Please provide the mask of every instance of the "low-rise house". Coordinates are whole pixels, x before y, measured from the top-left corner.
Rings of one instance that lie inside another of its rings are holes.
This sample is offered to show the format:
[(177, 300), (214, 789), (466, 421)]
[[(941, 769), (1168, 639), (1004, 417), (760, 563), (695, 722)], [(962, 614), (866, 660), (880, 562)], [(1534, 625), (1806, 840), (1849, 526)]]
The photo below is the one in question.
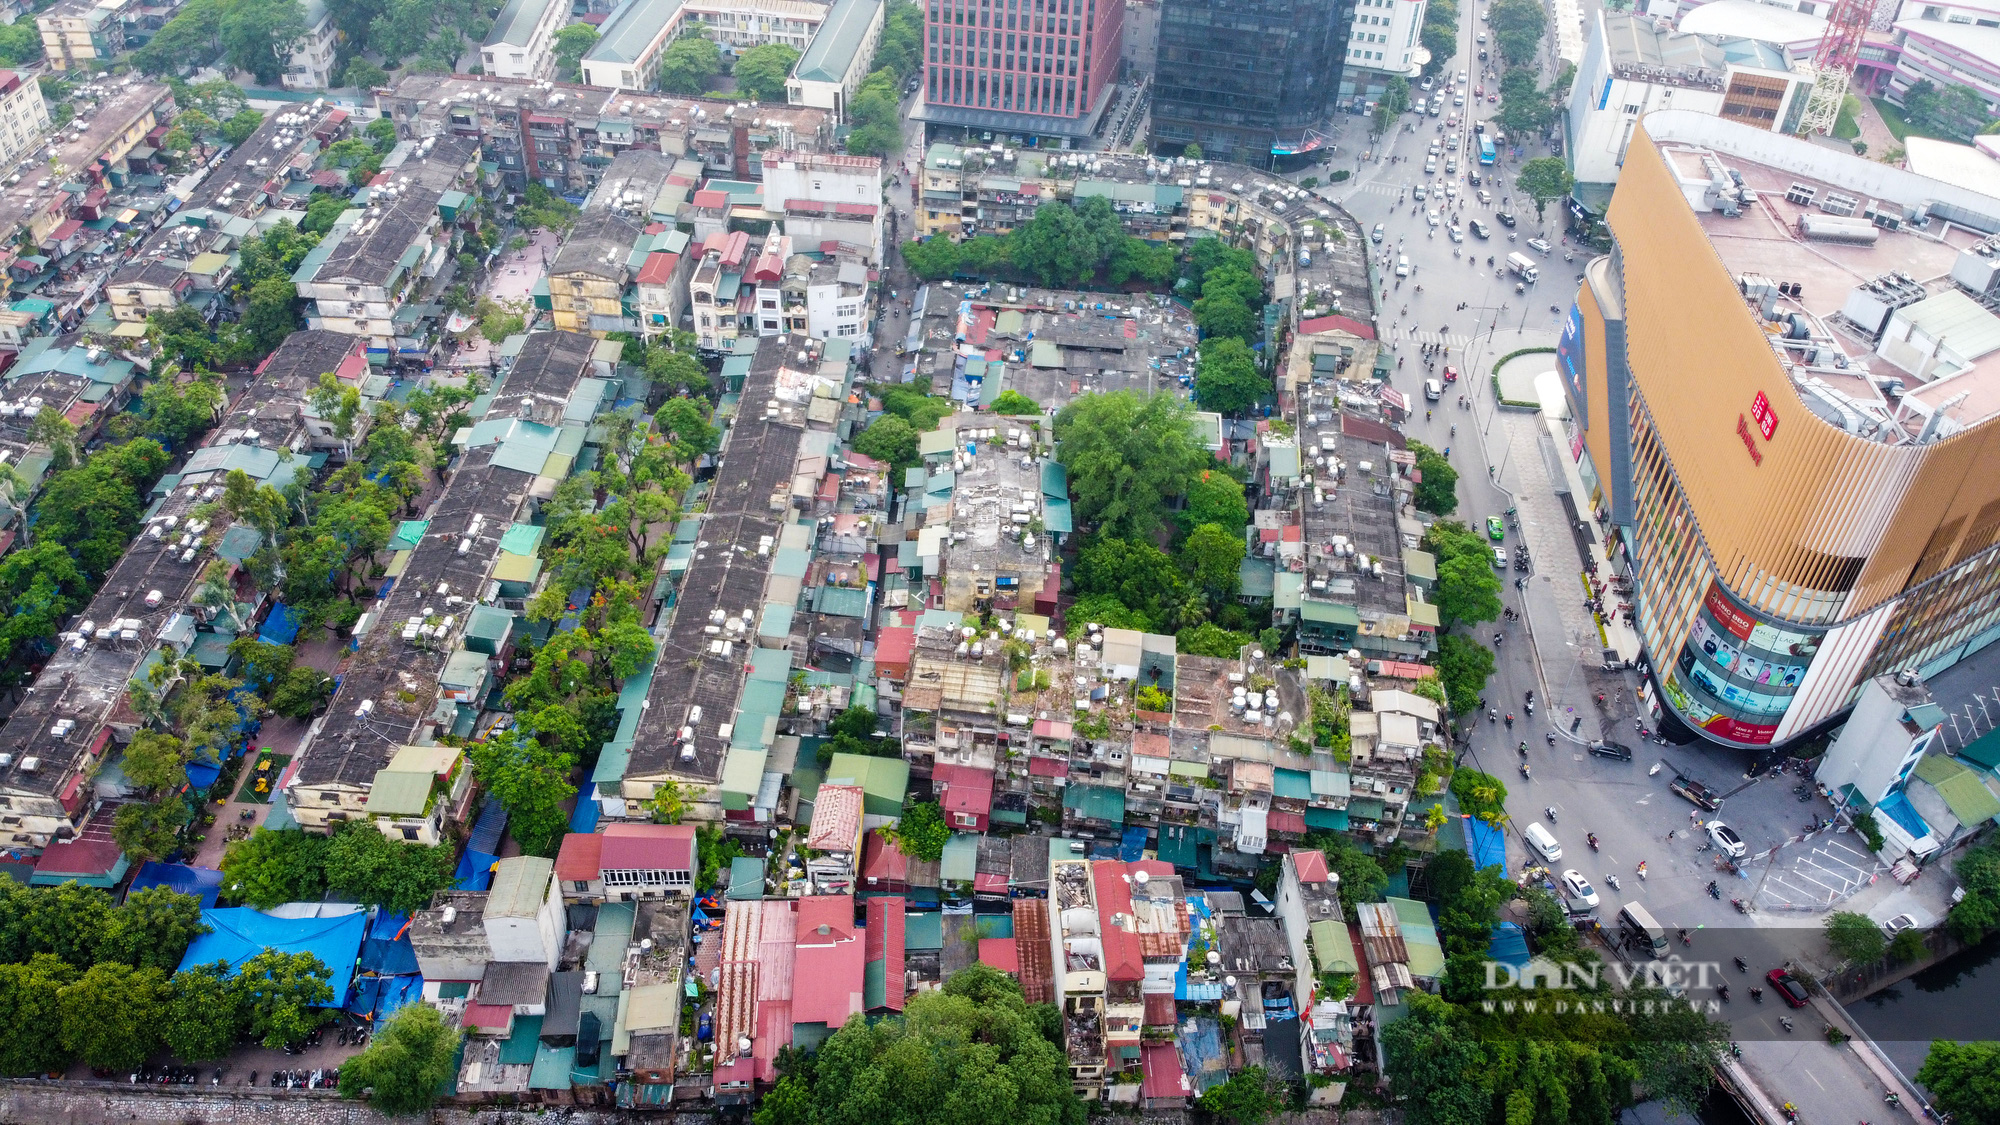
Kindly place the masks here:
[(694, 876), (699, 869), (698, 844), (694, 826), (621, 823), (605, 826), (599, 853), (599, 882), (608, 901), (631, 901), (690, 895), (694, 889)]
[(334, 86), (334, 71), (339, 34), (330, 7), (321, 0), (304, 0), (302, 7), (306, 30), (303, 36), (294, 42), (281, 77), (282, 85), (288, 89), (326, 89)]
[(798, 899), (791, 1012), (793, 1045), (815, 1046), (853, 1017), (865, 1013), (866, 975), (866, 944), (854, 918), (855, 901), (853, 895), (816, 895)]
[(806, 867), (814, 888), (823, 894), (845, 894), (854, 892), (858, 864), (862, 858), (865, 791), (860, 785), (825, 783), (820, 786), (814, 801), (813, 814), (805, 845), (811, 854)]
[(847, 120), (848, 106), (870, 66), (885, 22), (887, 5), (881, 0), (836, 0), (810, 45), (800, 57), (787, 84), (787, 100), (793, 104), (814, 106), (830, 111), (838, 122)]
[(559, 0), (509, 0), (495, 19), (481, 50), (481, 61), (487, 75), (537, 81), (549, 77), (554, 67), (553, 36), (570, 18), (570, 7)]
[(494, 962), (537, 962), (552, 971), (559, 959), (565, 928), (563, 904), (555, 883), (553, 861), (542, 857), (520, 856), (500, 860), (494, 867), (494, 878), (488, 890), (482, 920)]
[(448, 827), (466, 822), (473, 791), (472, 773), (461, 751), (451, 746), (402, 746), (384, 769), (377, 773), (367, 796), (367, 815), (387, 838), (431, 845), (443, 843)]

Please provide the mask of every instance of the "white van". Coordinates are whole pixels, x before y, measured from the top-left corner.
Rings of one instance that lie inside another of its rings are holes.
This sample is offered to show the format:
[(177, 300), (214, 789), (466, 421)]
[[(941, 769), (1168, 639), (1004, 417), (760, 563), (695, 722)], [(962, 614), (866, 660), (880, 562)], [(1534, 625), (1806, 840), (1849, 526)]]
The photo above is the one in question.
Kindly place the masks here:
[(1664, 958), (1670, 949), (1667, 932), (1642, 905), (1636, 902), (1624, 904), (1619, 913), (1621, 929), (1639, 938), (1640, 943), (1649, 947), (1654, 959)]
[(1523, 830), (1524, 837), (1532, 850), (1538, 853), (1546, 862), (1553, 864), (1561, 861), (1563, 853), (1560, 846), (1549, 831), (1540, 822), (1531, 822)]
[(1398, 277), (1408, 277), (1411, 273), (1411, 266), (1407, 255), (1399, 255), (1397, 261), (1395, 268), (1395, 275)]

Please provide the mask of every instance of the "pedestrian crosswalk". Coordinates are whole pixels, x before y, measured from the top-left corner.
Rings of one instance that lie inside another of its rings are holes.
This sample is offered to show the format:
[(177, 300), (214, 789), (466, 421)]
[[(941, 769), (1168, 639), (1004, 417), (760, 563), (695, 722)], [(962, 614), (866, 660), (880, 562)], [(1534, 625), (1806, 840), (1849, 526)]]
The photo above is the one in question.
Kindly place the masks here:
[(1455, 349), (1463, 349), (1470, 345), (1472, 337), (1467, 334), (1458, 333), (1418, 332), (1407, 332), (1398, 334), (1392, 339), (1392, 343), (1416, 345), (1442, 345)]
[(1392, 197), (1397, 196), (1403, 189), (1397, 185), (1378, 181), (1371, 181), (1360, 186), (1356, 192)]

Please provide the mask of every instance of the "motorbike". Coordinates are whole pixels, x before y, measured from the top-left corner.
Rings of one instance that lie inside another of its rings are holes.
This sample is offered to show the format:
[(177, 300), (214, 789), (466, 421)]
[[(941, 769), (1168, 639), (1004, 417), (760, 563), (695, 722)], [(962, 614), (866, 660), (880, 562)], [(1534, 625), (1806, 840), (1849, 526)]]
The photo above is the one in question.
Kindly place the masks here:
[(1615, 890), (1622, 889), (1621, 884), (1618, 878), (1615, 874), (1606, 874), (1605, 879), (1606, 883)]
[(1505, 725), (1510, 731), (1514, 723), (1514, 716), (1510, 713), (1505, 716)]
[(1720, 893), (1718, 884), (1714, 881), (1710, 881), (1707, 886), (1707, 890), (1711, 898), (1719, 901), (1722, 897)]
[(1518, 768), (1523, 779), (1527, 779), (1531, 777), (1530, 766), (1524, 761)]
[(1748, 907), (1744, 900), (1739, 898), (1732, 898), (1730, 901), (1738, 913), (1746, 914), (1749, 912)]
[(1747, 963), (1741, 956), (1733, 958), (1733, 962), (1736, 968), (1741, 972), (1747, 972)]
[(1594, 852), (1599, 850), (1599, 839), (1592, 833), (1587, 833), (1587, 843), (1590, 849)]
[(1557, 823), (1557, 817), (1556, 811), (1553, 806), (1545, 808), (1544, 816), (1551, 823)]

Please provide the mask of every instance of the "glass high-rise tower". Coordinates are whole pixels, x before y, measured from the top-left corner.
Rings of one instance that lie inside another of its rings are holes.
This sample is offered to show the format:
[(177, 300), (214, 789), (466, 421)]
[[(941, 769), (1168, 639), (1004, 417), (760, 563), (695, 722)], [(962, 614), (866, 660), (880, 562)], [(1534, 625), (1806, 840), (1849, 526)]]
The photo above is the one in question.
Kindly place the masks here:
[(1350, 0), (1163, 0), (1151, 118), (1154, 141), (1166, 149), (1197, 142), (1205, 155), (1263, 167), (1314, 147), (1326, 122), (1339, 88), (1353, 6)]

